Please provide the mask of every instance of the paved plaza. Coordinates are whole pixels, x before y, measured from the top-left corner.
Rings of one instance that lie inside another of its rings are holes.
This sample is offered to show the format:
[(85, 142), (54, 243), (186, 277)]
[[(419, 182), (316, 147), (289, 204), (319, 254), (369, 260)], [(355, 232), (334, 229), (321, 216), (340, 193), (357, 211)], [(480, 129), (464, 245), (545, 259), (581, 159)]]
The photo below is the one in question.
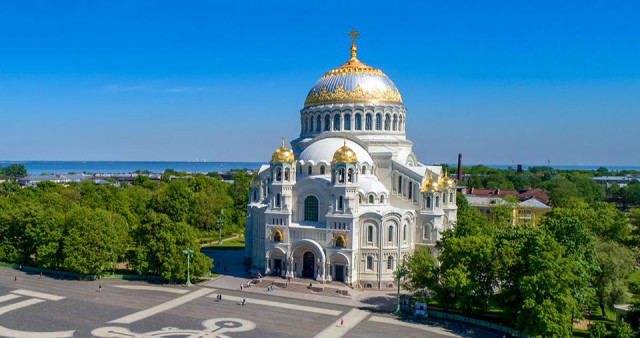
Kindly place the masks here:
[[(319, 301), (303, 299), (308, 295), (296, 292), (283, 296), (257, 288), (242, 291), (217, 288), (212, 281), (198, 286), (186, 287), (125, 281), (81, 281), (54, 279), (11, 269), (1, 268), (0, 273), (0, 336), (5, 337), (192, 337), (408, 337), (503, 336), (496, 333), (448, 322), (430, 320), (419, 324), (400, 319), (385, 312), (378, 312), (365, 308), (346, 305), (340, 302), (332, 304), (327, 298)], [(239, 304), (242, 298), (246, 298), (246, 305)], [(218, 294), (222, 294), (222, 302), (216, 299)], [(336, 297), (317, 296), (328, 298), (341, 299)], [(345, 325), (339, 325), (342, 318)]]

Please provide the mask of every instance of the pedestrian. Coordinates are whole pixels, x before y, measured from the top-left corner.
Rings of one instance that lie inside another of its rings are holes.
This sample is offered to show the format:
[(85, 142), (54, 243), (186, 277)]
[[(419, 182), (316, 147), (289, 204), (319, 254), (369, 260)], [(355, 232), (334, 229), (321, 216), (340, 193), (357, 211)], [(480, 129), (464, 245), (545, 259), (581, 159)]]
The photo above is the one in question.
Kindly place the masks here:
[(243, 297), (241, 300), (241, 306), (244, 306), (246, 302), (246, 299)]
[(285, 283), (285, 290), (288, 286), (288, 283)]
[(101, 285), (100, 283), (98, 290), (98, 292), (101, 292)]
[(17, 276), (14, 276), (14, 282), (17, 282)]
[(288, 280), (288, 282), (291, 282), (291, 278), (289, 275)]
[(39, 279), (41, 279), (43, 277), (43, 273), (41, 272), (40, 271), (40, 275)]
[(240, 290), (243, 290), (243, 286), (244, 285), (240, 284)]
[(312, 285), (311, 281), (308, 287), (310, 290), (312, 286)]
[(343, 325), (344, 327), (344, 321), (342, 317), (340, 323), (342, 328)]
[(223, 295), (219, 294), (219, 300), (222, 300), (222, 296)]

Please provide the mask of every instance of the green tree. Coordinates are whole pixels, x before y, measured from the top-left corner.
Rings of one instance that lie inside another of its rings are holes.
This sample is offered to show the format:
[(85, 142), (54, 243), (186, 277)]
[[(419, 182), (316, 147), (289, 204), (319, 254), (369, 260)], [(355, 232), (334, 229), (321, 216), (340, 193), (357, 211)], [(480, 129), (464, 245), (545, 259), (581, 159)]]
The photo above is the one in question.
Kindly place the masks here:
[(619, 319), (615, 325), (613, 325), (611, 332), (612, 336), (616, 338), (631, 338), (635, 336), (631, 327), (625, 320), (621, 319)]
[(426, 298), (428, 294), (432, 294), (438, 282), (437, 271), (437, 264), (433, 256), (427, 247), (417, 247), (411, 255), (407, 257), (401, 268), (407, 272), (404, 287), (410, 290), (415, 294)]
[(24, 165), (22, 164), (11, 164), (11, 165), (4, 167), (0, 168), (0, 176), (2, 176), (13, 179), (21, 178), (22, 177), (27, 176), (27, 171)]
[(588, 325), (589, 335), (590, 338), (605, 338), (607, 334), (607, 331), (605, 325), (601, 322), (595, 322), (593, 323)]
[(185, 181), (181, 179), (173, 180), (163, 185), (159, 190), (155, 192), (152, 198), (151, 203), (155, 211), (166, 214), (175, 222), (183, 222), (188, 220), (192, 210), (194, 198), (193, 192)]
[(633, 256), (630, 250), (617, 243), (609, 241), (605, 242), (601, 241), (596, 244), (596, 259), (600, 269), (595, 274), (593, 283), (597, 299), (603, 316), (606, 316), (606, 308), (613, 308), (613, 304), (624, 302), (626, 299), (624, 280), (633, 270), (634, 261)]

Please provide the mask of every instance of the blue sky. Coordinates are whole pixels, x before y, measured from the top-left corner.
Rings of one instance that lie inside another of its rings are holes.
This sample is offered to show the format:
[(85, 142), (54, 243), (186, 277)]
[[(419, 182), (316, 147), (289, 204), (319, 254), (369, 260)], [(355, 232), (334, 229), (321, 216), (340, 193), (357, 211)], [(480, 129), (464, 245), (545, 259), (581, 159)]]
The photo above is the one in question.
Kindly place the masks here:
[(453, 163), (460, 151), (466, 163), (505, 164), (518, 163), (533, 164), (640, 165), (640, 1), (531, 1), (363, 2), (297, 1), (285, 2), (147, 1), (13, 1), (0, 3), (0, 160), (154, 160), (267, 161), (283, 135), (290, 141), (299, 134), (299, 113), (308, 90), (323, 73), (347, 61), (350, 41), (346, 35), (354, 26), (359, 32), (359, 59), (386, 72), (399, 89), (407, 110), (407, 134), (420, 161), (427, 163)]

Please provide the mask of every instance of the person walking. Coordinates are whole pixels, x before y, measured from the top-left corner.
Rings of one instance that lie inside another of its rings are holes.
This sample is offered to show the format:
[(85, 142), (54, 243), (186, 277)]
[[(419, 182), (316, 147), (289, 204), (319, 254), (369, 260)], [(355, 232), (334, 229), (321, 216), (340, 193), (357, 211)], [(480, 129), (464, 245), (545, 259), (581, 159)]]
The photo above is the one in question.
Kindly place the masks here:
[(243, 297), (241, 300), (241, 306), (244, 306), (246, 302), (246, 299)]
[(341, 327), (345, 326), (344, 325), (344, 320), (342, 317), (340, 323)]
[(100, 283), (98, 290), (98, 292), (101, 292), (101, 285)]
[(42, 279), (43, 275), (42, 271), (41, 273), (40, 271), (40, 275), (39, 279)]
[(17, 282), (17, 276), (14, 276), (14, 282)]
[(240, 284), (240, 290), (243, 290), (243, 286), (244, 285)]

